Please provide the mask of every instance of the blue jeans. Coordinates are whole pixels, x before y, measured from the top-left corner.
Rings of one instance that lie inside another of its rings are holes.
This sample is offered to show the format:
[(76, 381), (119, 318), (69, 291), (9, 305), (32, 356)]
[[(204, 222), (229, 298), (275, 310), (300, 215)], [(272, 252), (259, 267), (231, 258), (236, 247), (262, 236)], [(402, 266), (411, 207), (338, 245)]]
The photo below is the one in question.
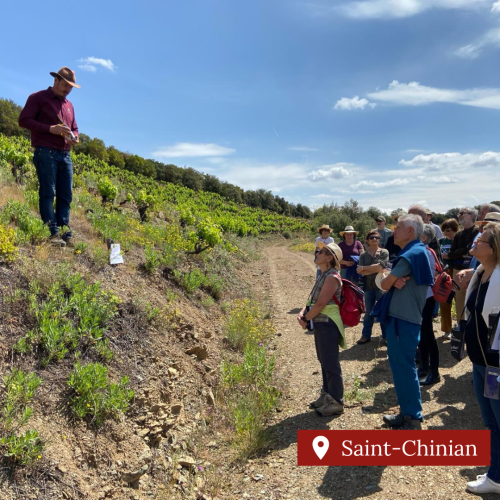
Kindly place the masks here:
[[(59, 228), (65, 226), (69, 227), (70, 211), (70, 207), (72, 199), (72, 189), (73, 171), (70, 152), (61, 150), (42, 147), (36, 147), (33, 160), (36, 170), (39, 182), (39, 208), (41, 217), (44, 223), (48, 225), (52, 235), (58, 234)], [(68, 230), (64, 237), (71, 237), (71, 232)], [(55, 213), (54, 210), (54, 198), (56, 198)]]
[(422, 409), (420, 388), (415, 361), (415, 356), (420, 337), (420, 325), (389, 316), (386, 326), (387, 342), (387, 348), (389, 361), (393, 375), (393, 380), (399, 404), (401, 409), (401, 413), (414, 419), (422, 420)]
[[(372, 329), (375, 319), (373, 316), (369, 316), (375, 304), (382, 296), (382, 290), (366, 290), (364, 293), (365, 309), (365, 313), (363, 321), (362, 337), (371, 338), (372, 333)], [(382, 333), (382, 337), (386, 339), (386, 332), (385, 325), (381, 325)]]
[(485, 367), (477, 364), (473, 364), (473, 381), (475, 393), (477, 398), (483, 420), (486, 427), (490, 430), (491, 452), (491, 462), (487, 474), (488, 478), (495, 482), (500, 483), (500, 400), (496, 400), (484, 397)]

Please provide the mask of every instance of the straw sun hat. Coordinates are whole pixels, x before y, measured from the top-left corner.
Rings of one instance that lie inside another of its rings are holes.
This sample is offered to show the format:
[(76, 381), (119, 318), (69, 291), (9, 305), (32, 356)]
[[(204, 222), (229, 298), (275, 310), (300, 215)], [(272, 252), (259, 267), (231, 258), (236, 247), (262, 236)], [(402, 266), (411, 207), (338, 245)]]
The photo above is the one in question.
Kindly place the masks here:
[(344, 231), (339, 232), (340, 236), (344, 236), (345, 233), (355, 233), (355, 235), (358, 235), (359, 233), (359, 231), (354, 230), (353, 226), (346, 226), (344, 230)]
[(491, 222), (498, 223), (500, 223), (500, 213), (492, 212), (488, 213), (487, 213), (483, 221), (476, 221), (475, 224), (478, 225), (485, 225)]
[(318, 232), (321, 233), (323, 229), (324, 230), (328, 230), (330, 234), (333, 230), (333, 229), (328, 226), (330, 225), (323, 225), (318, 228)]
[(334, 256), (335, 266), (337, 269), (340, 265), (340, 260), (342, 260), (343, 256), (342, 251), (339, 246), (335, 243), (330, 243), (327, 245), (320, 241), (318, 243), (318, 247), (321, 249), (325, 248), (329, 250)]

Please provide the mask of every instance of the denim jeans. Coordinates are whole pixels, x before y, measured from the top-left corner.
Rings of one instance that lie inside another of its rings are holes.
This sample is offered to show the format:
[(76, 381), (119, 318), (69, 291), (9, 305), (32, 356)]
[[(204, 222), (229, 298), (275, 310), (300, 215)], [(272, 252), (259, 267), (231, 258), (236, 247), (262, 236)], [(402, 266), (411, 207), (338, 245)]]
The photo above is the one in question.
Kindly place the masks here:
[(389, 316), (386, 326), (388, 358), (393, 375), (393, 380), (399, 404), (401, 409), (401, 413), (414, 419), (422, 419), (422, 409), (420, 388), (415, 361), (415, 356), (420, 336), (420, 325), (409, 322), (395, 317)]
[[(365, 308), (365, 313), (363, 321), (362, 337), (371, 338), (372, 333), (372, 329), (375, 319), (373, 316), (369, 316), (375, 304), (382, 296), (382, 290), (367, 290), (364, 292)], [(381, 325), (382, 333), (382, 337), (386, 339), (386, 332), (385, 325)]]
[[(70, 207), (72, 199), (72, 191), (73, 171), (70, 152), (61, 150), (42, 147), (36, 147), (33, 160), (36, 170), (39, 182), (39, 207), (41, 217), (44, 223), (48, 225), (52, 235), (58, 234), (60, 227), (67, 226), (69, 229), (70, 211)], [(72, 236), (69, 230), (64, 236), (68, 237)], [(54, 211), (54, 198), (56, 199), (55, 212)]]
[(473, 380), (475, 393), (477, 398), (483, 420), (485, 425), (490, 431), (491, 453), (491, 459), (490, 466), (487, 473), (488, 478), (495, 482), (500, 483), (500, 400), (489, 399), (484, 396), (485, 367), (477, 364), (473, 364)]

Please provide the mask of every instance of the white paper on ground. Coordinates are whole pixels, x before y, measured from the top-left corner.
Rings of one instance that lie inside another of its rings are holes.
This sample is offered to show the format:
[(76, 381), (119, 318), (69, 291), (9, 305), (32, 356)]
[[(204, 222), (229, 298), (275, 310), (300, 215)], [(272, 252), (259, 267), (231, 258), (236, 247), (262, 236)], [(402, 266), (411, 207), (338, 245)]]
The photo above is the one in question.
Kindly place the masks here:
[(122, 254), (121, 256), (120, 248), (120, 244), (111, 244), (110, 260), (110, 264), (123, 264), (124, 262)]

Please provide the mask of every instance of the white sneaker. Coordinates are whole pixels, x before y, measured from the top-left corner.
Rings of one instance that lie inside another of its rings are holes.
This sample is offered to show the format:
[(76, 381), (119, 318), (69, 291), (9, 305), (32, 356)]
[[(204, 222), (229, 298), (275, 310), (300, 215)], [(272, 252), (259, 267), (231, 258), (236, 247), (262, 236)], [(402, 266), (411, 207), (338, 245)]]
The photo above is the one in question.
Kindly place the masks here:
[(445, 339), (451, 339), (451, 331), (449, 332), (444, 332), (443, 337)]
[(471, 481), (467, 483), (467, 490), (473, 493), (477, 494), (496, 493), (500, 494), (500, 483), (497, 483), (488, 478), (486, 474), (484, 475), (477, 476), (477, 479), (475, 481)]

